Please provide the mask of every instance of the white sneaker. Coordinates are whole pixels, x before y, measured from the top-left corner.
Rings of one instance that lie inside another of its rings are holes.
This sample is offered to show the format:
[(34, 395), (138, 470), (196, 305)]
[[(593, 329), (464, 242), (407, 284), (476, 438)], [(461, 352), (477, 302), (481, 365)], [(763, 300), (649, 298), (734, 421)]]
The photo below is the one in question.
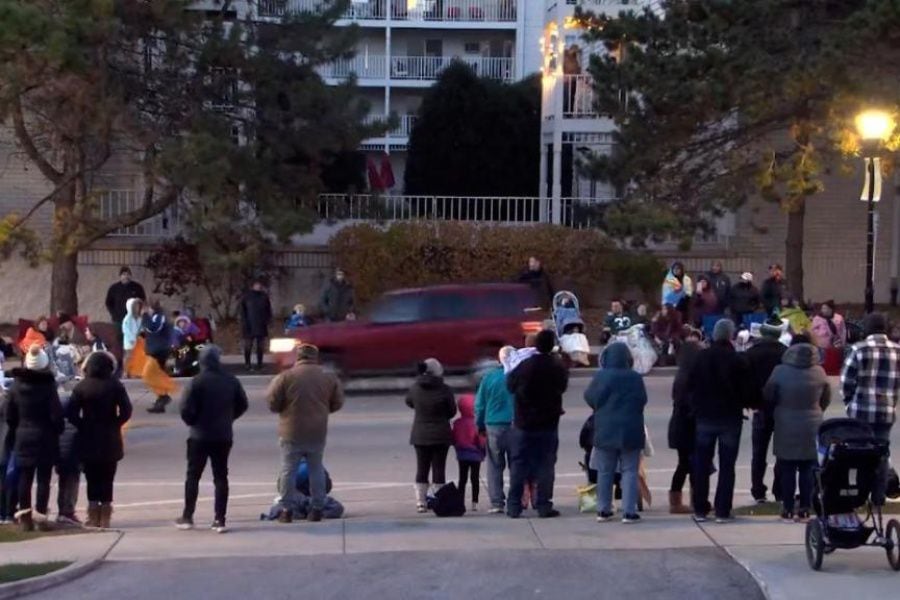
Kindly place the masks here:
[(471, 505), (471, 512), (478, 512), (478, 504), (473, 502)]
[(427, 512), (427, 508), (425, 505), (421, 504), (417, 504), (417, 512), (421, 514)]
[(499, 507), (493, 507), (488, 510), (489, 514), (500, 514), (504, 513), (504, 509)]

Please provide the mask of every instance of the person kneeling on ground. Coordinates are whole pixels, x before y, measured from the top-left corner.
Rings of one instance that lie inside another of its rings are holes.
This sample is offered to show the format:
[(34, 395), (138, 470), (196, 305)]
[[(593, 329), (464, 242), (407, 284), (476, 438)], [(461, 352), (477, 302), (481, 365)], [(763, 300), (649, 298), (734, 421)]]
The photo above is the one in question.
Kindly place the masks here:
[(221, 364), (221, 351), (216, 345), (206, 345), (200, 353), (199, 360), (200, 373), (193, 378), (183, 394), (181, 405), (181, 418), (190, 429), (187, 445), (187, 468), (185, 484), (185, 502), (182, 516), (176, 520), (176, 527), (183, 530), (191, 529), (199, 491), (199, 481), (207, 462), (211, 462), (215, 491), (214, 518), (212, 529), (218, 533), (226, 533), (226, 513), (229, 493), (228, 472), (228, 461), (233, 441), (233, 423), (247, 411), (249, 405), (245, 391), (236, 377), (224, 371)]

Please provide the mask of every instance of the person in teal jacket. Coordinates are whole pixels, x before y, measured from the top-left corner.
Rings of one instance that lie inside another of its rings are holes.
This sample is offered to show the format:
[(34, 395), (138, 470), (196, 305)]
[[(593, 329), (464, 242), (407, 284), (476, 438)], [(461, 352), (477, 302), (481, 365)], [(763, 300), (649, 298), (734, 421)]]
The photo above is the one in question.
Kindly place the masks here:
[(594, 449), (590, 467), (598, 470), (598, 522), (612, 519), (613, 482), (617, 466), (621, 463), (624, 523), (635, 523), (641, 521), (638, 512), (638, 473), (641, 454), (645, 446), (644, 408), (648, 400), (643, 378), (632, 368), (633, 360), (628, 347), (623, 343), (613, 343), (601, 354), (600, 367), (584, 395), (585, 402), (594, 410)]
[(514, 414), (514, 398), (507, 388), (505, 371), (503, 366), (509, 354), (515, 350), (508, 346), (501, 349), (499, 355), (500, 365), (485, 374), (477, 390), (475, 405), (475, 418), (478, 431), (487, 436), (488, 490), (491, 503), (490, 513), (497, 514), (504, 512), (505, 508), (504, 479), (504, 472), (509, 462), (509, 447), (508, 436)]

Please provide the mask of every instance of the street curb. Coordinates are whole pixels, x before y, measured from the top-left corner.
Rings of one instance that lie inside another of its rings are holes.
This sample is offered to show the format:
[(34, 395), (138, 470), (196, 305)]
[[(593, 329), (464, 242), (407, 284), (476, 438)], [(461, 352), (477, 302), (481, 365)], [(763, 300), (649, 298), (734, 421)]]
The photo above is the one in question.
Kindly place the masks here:
[(91, 572), (101, 565), (112, 550), (124, 536), (124, 532), (119, 531), (117, 536), (107, 549), (92, 559), (77, 561), (62, 569), (40, 576), (0, 585), (0, 600), (6, 600), (36, 593), (71, 582)]
[(766, 600), (774, 600), (770, 592), (768, 586), (760, 574), (755, 571), (749, 564), (736, 556), (727, 546), (719, 546), (732, 560), (740, 566), (751, 576), (758, 586), (762, 594)]

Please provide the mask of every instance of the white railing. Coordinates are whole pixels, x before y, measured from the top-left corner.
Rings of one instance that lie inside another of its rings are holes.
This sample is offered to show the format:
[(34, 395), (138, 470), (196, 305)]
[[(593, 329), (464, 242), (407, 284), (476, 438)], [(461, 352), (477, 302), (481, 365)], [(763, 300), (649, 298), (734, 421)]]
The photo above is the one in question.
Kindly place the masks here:
[(593, 81), (590, 75), (582, 74), (578, 75), (564, 75), (561, 79), (563, 90), (563, 118), (595, 118), (599, 116), (595, 107), (595, 95), (593, 87)]
[[(411, 132), (417, 117), (415, 114), (404, 114), (399, 116), (399, 122), (398, 126), (386, 132), (383, 137), (392, 138), (408, 138)], [(386, 121), (388, 117), (382, 114), (369, 114), (364, 121), (367, 125), (380, 121)]]
[(323, 194), (318, 199), (318, 216), (325, 221), (357, 220), (365, 221), (445, 220), (464, 221), (474, 221), (486, 223), (541, 223), (541, 200), (536, 197), (467, 197), (445, 196), (402, 196), (359, 194)]
[(458, 60), (470, 65), (478, 76), (507, 81), (514, 79), (514, 58), (469, 56), (459, 57), (442, 56), (438, 57), (422, 56), (397, 56), (392, 58), (391, 65), (391, 78), (401, 80), (434, 80), (438, 78), (441, 72), (455, 61)]
[(359, 55), (351, 58), (339, 59), (335, 61), (319, 67), (319, 74), (323, 77), (329, 78), (344, 79), (349, 78), (353, 73), (360, 79), (383, 79), (386, 75), (386, 56), (382, 55)]
[[(163, 238), (173, 237), (177, 232), (177, 204), (173, 205), (161, 213), (135, 225), (122, 229), (110, 234), (110, 237), (130, 237)], [(97, 192), (98, 216), (103, 220), (116, 218), (124, 214), (137, 210), (144, 199), (142, 193), (134, 190), (104, 190)]]
[(621, 7), (638, 8), (643, 4), (648, 4), (647, 0), (566, 0), (566, 4), (572, 6), (597, 7)]
[[(514, 22), (517, 18), (516, 0), (390, 0), (390, 13), (393, 20), (408, 22)], [(281, 17), (288, 14), (305, 13), (321, 13), (333, 3), (327, 0), (259, 0), (258, 13), (259, 17)], [(342, 17), (352, 20), (386, 20), (388, 0), (353, 0)]]

